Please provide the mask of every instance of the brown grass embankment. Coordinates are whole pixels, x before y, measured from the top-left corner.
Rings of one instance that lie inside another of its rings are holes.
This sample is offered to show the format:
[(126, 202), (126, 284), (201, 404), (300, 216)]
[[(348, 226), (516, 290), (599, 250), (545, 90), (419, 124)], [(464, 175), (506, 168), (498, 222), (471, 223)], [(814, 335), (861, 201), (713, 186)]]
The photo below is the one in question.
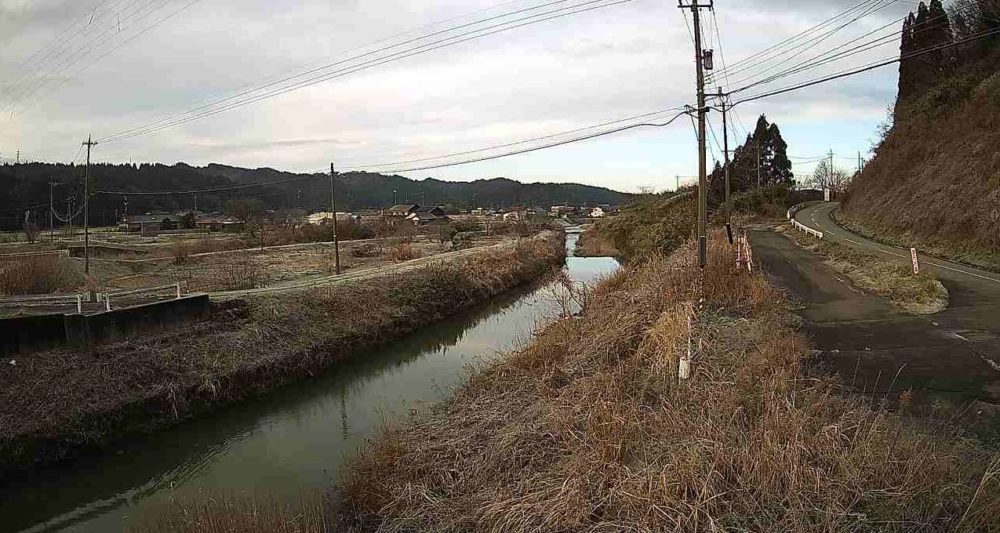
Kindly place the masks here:
[(962, 67), (922, 94), (897, 105), (894, 125), (876, 149), (876, 156), (853, 182), (838, 218), (860, 233), (894, 244), (1000, 272), (1000, 149), (1000, 72), (997, 68), (1000, 49), (994, 49), (987, 60)]
[[(882, 410), (869, 399), (844, 396), (835, 378), (809, 378), (802, 369), (809, 343), (789, 325), (782, 297), (761, 275), (734, 271), (728, 249), (717, 234), (712, 241), (711, 261), (702, 278), (693, 266), (694, 250), (688, 245), (669, 258), (656, 257), (618, 273), (595, 288), (583, 317), (555, 322), (539, 333), (533, 343), (473, 377), (450, 401), (404, 425), (391, 426), (367, 445), (343, 484), (344, 510), (354, 528), (367, 531), (836, 531), (986, 530), (1000, 528), (1000, 460), (941, 426), (929, 430)], [(677, 383), (677, 361), (688, 347), (688, 316), (694, 316), (694, 361), (691, 379)]]
[(621, 256), (621, 252), (615, 247), (609, 236), (600, 230), (596, 224), (585, 227), (579, 237), (573, 254), (578, 257), (617, 257)]
[(561, 235), (551, 235), (524, 240), (509, 248), (490, 249), (464, 260), (435, 265), (383, 279), (319, 288), (291, 295), (257, 297), (213, 311), (212, 320), (168, 333), (84, 349), (64, 349), (28, 354), (17, 358), (17, 365), (0, 365), (0, 471), (57, 459), (83, 447), (99, 446), (124, 433), (149, 430), (311, 375), (363, 349), (383, 343), (545, 275), (564, 260), (565, 251)]
[(795, 230), (790, 224), (783, 223), (775, 229), (780, 233), (784, 234), (805, 250), (815, 253), (824, 258), (824, 263), (846, 276), (861, 289), (886, 297), (893, 306), (907, 313), (918, 315), (934, 314), (947, 308), (949, 300), (949, 293), (942, 283), (925, 270), (915, 275), (910, 264), (892, 262), (877, 255), (859, 250), (828, 240), (822, 240)]

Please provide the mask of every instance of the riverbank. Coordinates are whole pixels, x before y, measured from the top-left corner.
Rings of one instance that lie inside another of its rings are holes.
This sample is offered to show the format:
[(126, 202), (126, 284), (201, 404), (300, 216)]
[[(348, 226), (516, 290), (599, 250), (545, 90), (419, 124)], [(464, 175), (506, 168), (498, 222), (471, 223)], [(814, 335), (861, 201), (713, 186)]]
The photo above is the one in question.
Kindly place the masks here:
[(211, 409), (307, 377), (348, 358), (353, 353), (380, 344), (538, 278), (564, 262), (565, 254), (561, 235), (551, 234), (521, 241), (515, 246), (485, 250), (472, 258), (354, 284), (319, 288), (289, 295), (248, 298), (216, 308), (211, 321), (181, 331), (94, 348), (91, 352), (60, 350), (30, 354), (0, 368), (0, 378), (6, 386), (0, 393), (0, 463), (5, 471), (59, 459), (79, 450), (101, 446), (127, 433), (150, 431)]
[[(834, 530), (990, 530), (1000, 526), (1000, 459), (944, 422), (908, 419), (871, 399), (850, 395), (834, 377), (809, 375), (806, 365), (811, 349), (786, 312), (786, 301), (761, 275), (734, 269), (725, 239), (717, 233), (712, 239), (709, 266), (701, 273), (694, 267), (695, 252), (690, 243), (668, 258), (654, 256), (623, 271), (593, 289), (582, 317), (555, 322), (540, 332), (529, 346), (476, 375), (445, 404), (407, 424), (390, 426), (364, 449), (343, 484), (343, 515), (359, 530), (464, 531), (698, 530), (711, 528), (771, 531)], [(678, 382), (678, 367), (690, 348), (694, 350), (690, 379)]]

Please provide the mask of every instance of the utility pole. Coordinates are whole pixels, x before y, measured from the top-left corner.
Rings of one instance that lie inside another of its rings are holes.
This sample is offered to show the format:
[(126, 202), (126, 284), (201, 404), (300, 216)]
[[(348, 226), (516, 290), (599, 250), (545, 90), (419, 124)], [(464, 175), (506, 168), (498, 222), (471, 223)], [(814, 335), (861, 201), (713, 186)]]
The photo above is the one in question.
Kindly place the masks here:
[(718, 87), (718, 94), (720, 101), (723, 123), (724, 147), (723, 145), (724, 157), (725, 193), (726, 217), (727, 225), (730, 221), (731, 216), (730, 193), (730, 161), (728, 145), (728, 134), (727, 117), (728, 111), (726, 105), (726, 97), (723, 93), (721, 87)]
[(89, 207), (90, 185), (90, 165), (91, 151), (92, 147), (97, 145), (98, 143), (92, 141), (92, 137), (88, 135), (88, 140), (82, 144), (87, 147), (87, 155), (85, 176), (84, 199), (84, 208), (85, 266), (85, 274), (89, 274)]
[(690, 9), (692, 13), (695, 50), (698, 128), (699, 189), (698, 202), (698, 249), (699, 267), (704, 268), (707, 264), (707, 165), (706, 142), (706, 118), (704, 69), (710, 61), (710, 53), (706, 54), (702, 49), (700, 14), (700, 9), (710, 9), (714, 6), (711, 0), (706, 4), (699, 4), (697, 0), (691, 0), (690, 4), (685, 4), (683, 0), (678, 0), (678, 7), (682, 9)]
[(49, 224), (50, 242), (54, 242), (53, 219), (54, 208), (53, 199), (53, 193), (54, 181), (50, 178), (49, 184), (50, 186), (50, 201), (49, 220)]
[(334, 163), (331, 161), (330, 170), (331, 202), (331, 206), (333, 222), (333, 234), (335, 253), (335, 273), (339, 275), (341, 272), (339, 249), (338, 228), (338, 224), (336, 207), (335, 184), (335, 172)]

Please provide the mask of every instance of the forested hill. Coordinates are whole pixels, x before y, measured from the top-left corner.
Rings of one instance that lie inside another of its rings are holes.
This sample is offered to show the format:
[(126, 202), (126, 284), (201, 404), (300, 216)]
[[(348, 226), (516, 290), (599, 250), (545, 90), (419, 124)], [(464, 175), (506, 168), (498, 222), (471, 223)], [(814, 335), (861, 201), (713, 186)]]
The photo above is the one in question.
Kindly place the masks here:
[(874, 235), (902, 244), (984, 265), (983, 258), (1000, 250), (1000, 66), (1000, 3), (996, 0), (955, 0), (946, 11), (939, 0), (923, 3), (902, 24), (901, 54), (921, 54), (899, 64), (899, 92), (892, 116), (881, 132), (874, 158), (852, 184), (841, 212), (843, 219)]
[[(156, 164), (126, 165), (96, 164), (91, 167), (92, 189), (98, 191), (115, 191), (115, 194), (97, 193), (91, 199), (91, 223), (102, 224), (124, 208), (125, 195), (118, 192), (128, 193), (128, 212), (135, 213), (164, 210), (171, 211), (196, 208), (205, 211), (221, 210), (227, 201), (236, 198), (259, 198), (270, 209), (299, 208), (310, 210), (328, 209), (330, 196), (328, 176), (289, 173), (267, 168), (247, 169), (216, 164), (200, 167), (178, 164), (171, 166)], [(534, 183), (526, 184), (502, 178), (469, 182), (448, 182), (430, 178), (418, 181), (403, 177), (362, 172), (337, 174), (338, 209), (351, 210), (384, 207), (396, 201), (449, 206), (460, 209), (476, 206), (505, 207), (516, 205), (547, 207), (557, 204), (594, 205), (604, 203), (618, 205), (628, 202), (630, 195), (604, 188), (575, 184)], [(53, 193), (58, 212), (65, 214), (72, 200), (77, 207), (82, 196), (83, 167), (57, 164), (32, 163), (0, 166), (0, 225), (7, 229), (19, 227), (28, 211), (42, 227), (48, 223), (49, 179), (57, 183)], [(284, 183), (246, 187), (238, 190), (152, 196), (137, 194), (141, 191), (187, 191), (274, 182)]]

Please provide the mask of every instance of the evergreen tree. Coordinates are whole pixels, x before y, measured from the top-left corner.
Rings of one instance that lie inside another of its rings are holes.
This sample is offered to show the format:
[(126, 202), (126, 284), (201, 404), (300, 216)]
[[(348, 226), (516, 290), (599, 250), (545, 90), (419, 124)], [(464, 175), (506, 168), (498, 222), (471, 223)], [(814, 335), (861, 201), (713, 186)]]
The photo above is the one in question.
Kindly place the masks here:
[[(750, 190), (758, 187), (758, 166), (760, 186), (765, 187), (777, 184), (792, 184), (794, 176), (791, 167), (791, 163), (787, 155), (787, 143), (783, 140), (779, 127), (775, 124), (769, 123), (765, 115), (760, 115), (753, 133), (747, 137), (744, 143), (735, 148), (730, 164), (730, 189), (732, 193)], [(710, 200), (715, 206), (724, 201), (725, 187), (725, 173), (722, 165), (717, 164), (710, 177)]]

